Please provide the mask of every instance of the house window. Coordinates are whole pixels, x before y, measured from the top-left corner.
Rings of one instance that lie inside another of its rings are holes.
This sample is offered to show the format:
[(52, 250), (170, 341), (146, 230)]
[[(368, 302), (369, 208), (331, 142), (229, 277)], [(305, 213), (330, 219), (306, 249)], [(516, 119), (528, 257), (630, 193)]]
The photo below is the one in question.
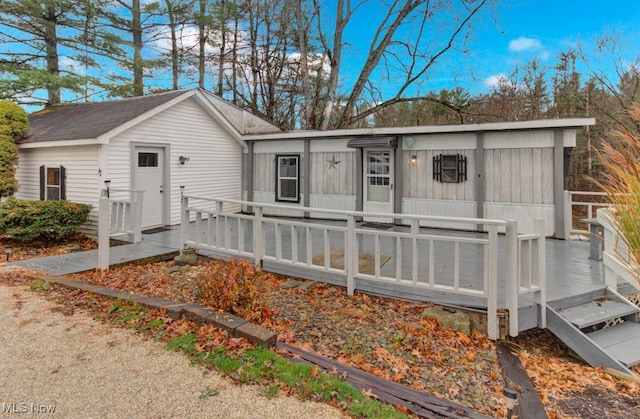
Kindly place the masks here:
[(299, 191), (299, 155), (276, 155), (276, 201), (300, 202)]
[(459, 183), (467, 180), (467, 157), (461, 154), (449, 155), (441, 154), (433, 157), (433, 179), (445, 183)]
[(66, 180), (66, 169), (62, 166), (51, 166), (53, 167), (40, 166), (40, 200), (62, 200), (66, 199), (66, 190), (65, 186)]
[(139, 152), (138, 155), (138, 167), (158, 167), (158, 153), (148, 152)]

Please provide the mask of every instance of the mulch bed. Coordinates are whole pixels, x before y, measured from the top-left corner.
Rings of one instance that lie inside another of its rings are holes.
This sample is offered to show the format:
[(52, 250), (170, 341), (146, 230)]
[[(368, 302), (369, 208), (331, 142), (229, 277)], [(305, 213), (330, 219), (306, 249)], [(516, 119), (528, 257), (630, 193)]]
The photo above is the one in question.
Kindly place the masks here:
[(6, 261), (7, 257), (7, 248), (11, 249), (8, 257), (10, 261), (15, 261), (58, 255), (87, 250), (96, 249), (98, 244), (93, 240), (80, 233), (69, 236), (53, 245), (48, 241), (43, 240), (23, 241), (19, 241), (11, 238), (5, 235), (0, 235), (0, 263)]

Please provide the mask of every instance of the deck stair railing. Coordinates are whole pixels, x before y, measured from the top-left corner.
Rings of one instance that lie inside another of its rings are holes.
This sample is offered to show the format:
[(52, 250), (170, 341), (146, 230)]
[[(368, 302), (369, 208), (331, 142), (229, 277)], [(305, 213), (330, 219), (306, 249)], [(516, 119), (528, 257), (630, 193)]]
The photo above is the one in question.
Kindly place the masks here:
[(99, 219), (98, 236), (99, 246), (98, 269), (108, 269), (109, 265), (109, 239), (115, 235), (124, 234), (131, 234), (133, 237), (133, 242), (137, 243), (142, 240), (141, 229), (143, 191), (139, 190), (120, 189), (110, 188), (108, 192), (102, 189), (99, 204)]
[[(181, 241), (185, 247), (207, 250), (215, 257), (249, 259), (271, 271), (326, 281), (346, 287), (351, 296), (356, 289), (387, 295), (427, 300), (430, 293), (447, 293), (482, 303), (487, 310), (487, 330), (490, 338), (498, 339), (498, 285), (501, 280), (506, 282), (507, 300), (505, 308), (509, 310), (509, 335), (518, 335), (518, 302), (521, 295), (535, 292), (536, 299), (544, 305), (544, 227), (532, 234), (518, 235), (516, 221), (393, 214), (382, 214), (309, 208), (183, 195), (182, 200)], [(363, 218), (402, 218), (403, 227), (371, 228), (357, 221)], [(300, 211), (300, 218), (267, 217), (265, 211)], [(425, 229), (421, 226), (456, 226), (457, 231)], [(473, 230), (482, 224), (485, 234), (465, 233), (462, 229)], [(505, 233), (509, 245), (499, 246), (498, 233)], [(227, 207), (251, 209), (251, 213), (228, 211)], [(303, 218), (304, 212), (313, 212), (318, 219), (312, 220)], [(319, 219), (324, 213), (326, 220)]]
[(616, 291), (618, 290), (618, 276), (640, 291), (640, 265), (631, 251), (615, 219), (613, 208), (604, 208), (597, 211), (597, 220), (603, 228), (603, 240), (604, 244), (603, 255), (603, 262), (605, 266), (605, 281), (608, 287)]

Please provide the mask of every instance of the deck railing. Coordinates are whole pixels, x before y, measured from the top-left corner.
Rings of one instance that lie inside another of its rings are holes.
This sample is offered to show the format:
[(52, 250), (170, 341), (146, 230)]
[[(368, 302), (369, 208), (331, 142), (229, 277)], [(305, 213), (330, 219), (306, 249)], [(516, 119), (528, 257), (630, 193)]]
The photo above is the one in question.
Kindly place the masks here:
[(602, 225), (604, 246), (603, 253), (603, 262), (605, 266), (605, 281), (608, 287), (616, 291), (618, 286), (618, 277), (620, 277), (640, 291), (640, 265), (631, 251), (623, 235), (620, 231), (611, 209), (605, 208), (597, 211), (597, 220)]
[(582, 219), (595, 219), (597, 209), (611, 207), (612, 205), (605, 192), (571, 191), (565, 191), (566, 208), (568, 213), (565, 219), (571, 223), (571, 227), (569, 231), (576, 233), (589, 233), (588, 225), (579, 221)]
[(137, 190), (120, 189), (110, 188), (108, 192), (105, 190), (101, 191), (101, 196), (99, 202), (99, 215), (98, 238), (99, 251), (98, 262), (98, 269), (108, 269), (109, 265), (109, 241), (110, 237), (120, 234), (132, 234), (134, 243), (141, 242), (141, 228), (143, 191)]
[[(346, 287), (350, 295), (357, 290), (410, 299), (429, 300), (430, 296), (445, 294), (453, 295), (465, 304), (487, 308), (487, 330), (490, 338), (498, 339), (498, 283), (502, 280), (507, 291), (506, 307), (509, 311), (510, 326), (509, 335), (518, 335), (518, 301), (521, 294), (536, 293), (538, 301), (544, 304), (544, 250), (544, 228), (532, 234), (518, 235), (516, 221), (468, 218), (436, 217), (401, 214), (381, 214), (306, 208), (184, 195), (182, 201), (181, 242), (187, 247), (207, 250), (217, 257), (250, 259), (270, 271), (329, 282)], [(363, 218), (402, 219), (403, 225), (387, 229), (370, 227), (356, 221)], [(300, 211), (300, 218), (264, 217), (265, 210)], [(460, 231), (425, 229), (425, 227), (444, 225), (457, 227)], [(313, 212), (318, 217), (326, 215), (327, 220), (311, 220), (303, 218), (305, 212)], [(498, 232), (504, 232), (510, 245), (499, 246)], [(225, 207), (252, 209), (250, 214), (226, 211)], [(468, 233), (479, 225), (483, 226), (484, 233)]]

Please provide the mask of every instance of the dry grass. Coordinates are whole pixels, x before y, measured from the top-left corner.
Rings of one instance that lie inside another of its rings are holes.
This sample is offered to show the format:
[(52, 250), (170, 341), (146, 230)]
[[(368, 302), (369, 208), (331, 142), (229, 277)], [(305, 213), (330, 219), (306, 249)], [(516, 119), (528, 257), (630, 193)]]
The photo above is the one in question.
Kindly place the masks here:
[[(600, 159), (604, 167), (604, 182), (596, 182), (608, 195), (615, 208), (614, 216), (629, 248), (636, 261), (640, 261), (640, 132), (631, 130), (623, 126), (619, 127), (611, 132), (609, 140), (598, 153)], [(635, 123), (634, 126), (640, 126), (640, 104), (635, 104), (629, 111), (629, 115)]]

